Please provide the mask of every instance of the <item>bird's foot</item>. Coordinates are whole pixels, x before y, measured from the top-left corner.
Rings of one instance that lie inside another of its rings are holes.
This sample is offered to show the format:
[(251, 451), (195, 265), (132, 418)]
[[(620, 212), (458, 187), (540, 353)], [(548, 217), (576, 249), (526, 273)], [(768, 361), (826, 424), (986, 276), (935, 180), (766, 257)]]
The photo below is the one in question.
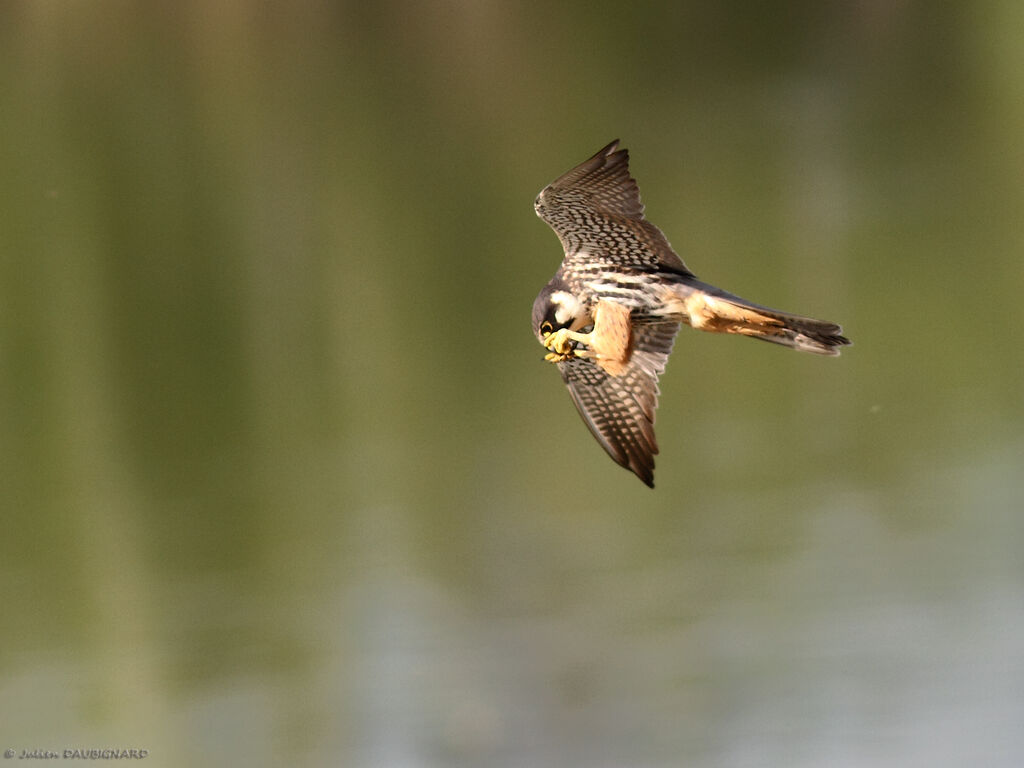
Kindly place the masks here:
[(545, 336), (543, 340), (544, 347), (552, 351), (544, 358), (551, 362), (560, 362), (572, 359), (576, 357), (584, 358), (592, 356), (589, 350), (577, 348), (574, 343), (590, 344), (590, 334), (584, 334), (572, 331), (565, 327)]
[(555, 363), (571, 360), (576, 358), (587, 359), (594, 357), (593, 353), (588, 350), (582, 349), (573, 349), (566, 353), (558, 353), (552, 352), (547, 354), (544, 359), (550, 362)]

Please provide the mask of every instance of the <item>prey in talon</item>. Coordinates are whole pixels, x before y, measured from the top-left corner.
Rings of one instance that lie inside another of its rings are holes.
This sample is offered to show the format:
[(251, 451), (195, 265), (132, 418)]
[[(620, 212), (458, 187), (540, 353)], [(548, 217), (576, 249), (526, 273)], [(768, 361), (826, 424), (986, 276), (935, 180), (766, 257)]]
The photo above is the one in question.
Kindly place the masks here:
[(578, 344), (588, 345), (591, 341), (591, 337), (586, 334), (574, 332), (566, 328), (561, 328), (553, 332), (549, 330), (543, 333), (542, 344), (551, 351), (544, 359), (553, 362), (560, 362), (571, 359), (575, 356), (586, 357), (590, 354), (588, 350), (579, 348)]
[(535, 200), (535, 211), (557, 234), (565, 252), (562, 264), (534, 302), (532, 316), (534, 334), (549, 352), (544, 359), (557, 364), (574, 403), (591, 432), (611, 458), (653, 488), (654, 456), (659, 452), (653, 429), (659, 394), (658, 383), (681, 323), (705, 331), (746, 336), (817, 355), (836, 356), (849, 341), (838, 324), (783, 312), (748, 301), (697, 279), (674, 251), (661, 231), (646, 219), (637, 186), (628, 169), (628, 152), (615, 141), (544, 188)]

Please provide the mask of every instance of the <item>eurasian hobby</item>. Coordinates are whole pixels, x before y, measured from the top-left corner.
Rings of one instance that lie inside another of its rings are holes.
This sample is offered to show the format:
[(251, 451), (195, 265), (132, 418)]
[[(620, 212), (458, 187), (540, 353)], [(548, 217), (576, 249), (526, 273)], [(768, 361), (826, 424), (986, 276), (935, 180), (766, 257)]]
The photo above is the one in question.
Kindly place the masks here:
[(536, 336), (549, 351), (546, 359), (557, 364), (578, 411), (597, 440), (612, 458), (653, 488), (654, 455), (658, 453), (654, 424), (659, 391), (657, 381), (664, 369), (681, 322), (699, 330), (742, 335), (817, 354), (835, 356), (848, 341), (839, 325), (786, 313), (755, 304), (697, 279), (674, 251), (661, 231), (645, 219), (637, 185), (628, 170), (628, 153), (614, 141), (543, 189), (536, 199), (535, 210), (559, 237), (565, 253), (561, 266), (533, 303), (532, 324)]

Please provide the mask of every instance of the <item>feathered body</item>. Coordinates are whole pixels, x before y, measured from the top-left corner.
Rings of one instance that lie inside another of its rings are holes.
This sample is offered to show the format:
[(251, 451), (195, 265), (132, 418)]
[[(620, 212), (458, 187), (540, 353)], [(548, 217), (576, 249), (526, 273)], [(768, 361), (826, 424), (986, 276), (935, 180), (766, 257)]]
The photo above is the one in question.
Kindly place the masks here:
[(654, 458), (658, 448), (653, 429), (659, 391), (657, 385), (681, 322), (702, 330), (739, 334), (822, 355), (839, 355), (839, 347), (849, 344), (838, 325), (771, 309), (748, 301), (697, 279), (673, 250), (661, 230), (645, 219), (636, 181), (629, 174), (627, 153), (616, 140), (545, 188), (536, 198), (535, 211), (557, 234), (565, 251), (561, 266), (536, 299), (532, 315), (534, 331), (544, 345), (572, 343), (553, 356), (583, 419), (610, 456), (653, 487)]

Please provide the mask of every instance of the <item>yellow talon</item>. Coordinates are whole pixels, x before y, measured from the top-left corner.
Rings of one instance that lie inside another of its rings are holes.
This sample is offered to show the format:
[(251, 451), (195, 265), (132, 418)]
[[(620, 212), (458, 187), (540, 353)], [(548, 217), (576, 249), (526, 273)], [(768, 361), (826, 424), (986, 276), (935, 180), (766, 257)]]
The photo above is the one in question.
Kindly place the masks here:
[(545, 336), (544, 345), (554, 353), (558, 355), (567, 355), (571, 348), (570, 342), (567, 338), (568, 330), (564, 328)]
[(561, 362), (577, 357), (583, 358), (592, 356), (589, 350), (574, 348), (573, 342), (587, 344), (590, 340), (589, 334), (583, 334), (571, 331), (566, 327), (552, 333), (545, 334), (543, 341), (544, 346), (551, 351), (544, 359), (553, 362)]

